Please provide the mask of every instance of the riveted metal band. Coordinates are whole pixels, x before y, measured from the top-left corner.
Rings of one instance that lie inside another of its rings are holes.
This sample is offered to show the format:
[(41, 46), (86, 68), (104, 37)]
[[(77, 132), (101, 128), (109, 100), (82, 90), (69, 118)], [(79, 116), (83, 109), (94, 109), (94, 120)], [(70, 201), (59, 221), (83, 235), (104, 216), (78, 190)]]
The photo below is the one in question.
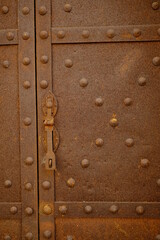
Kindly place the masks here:
[(39, 192), (40, 212), (39, 216), (40, 230), (40, 239), (46, 239), (49, 235), (49, 239), (55, 239), (55, 234), (54, 211), (54, 171), (47, 171), (44, 167), (43, 163), (43, 159), (46, 153), (46, 135), (43, 122), (44, 117), (42, 105), (42, 102), (47, 93), (50, 91), (52, 92), (52, 72), (51, 39), (51, 5), (52, 1), (44, 0), (37, 0), (36, 3), (36, 31), (37, 53), (37, 83), (38, 115), (38, 133), (39, 137), (38, 139), (39, 161)]
[(21, 203), (13, 202), (9, 202), (11, 203), (0, 203), (0, 218), (3, 219), (21, 219)]
[(4, 30), (0, 30), (0, 45), (9, 45), (18, 44), (18, 31), (15, 29), (6, 29)]
[(94, 218), (140, 218), (159, 218), (160, 212), (160, 203), (156, 202), (154, 203), (138, 202), (56, 202), (55, 205), (55, 215), (56, 217), (77, 218), (89, 218), (87, 217)]
[(36, 107), (35, 84), (35, 55), (34, 32), (34, 1), (28, 0), (30, 1), (20, 0), (19, 3), (19, 44), (18, 48), (19, 54), (18, 53), (19, 71), (19, 84), (20, 106), (20, 141), (21, 163), (21, 184), (22, 206), (22, 239), (28, 239), (26, 237), (28, 233), (33, 236), (34, 239), (38, 239), (38, 234), (37, 199), (37, 157), (36, 134)]
[(99, 42), (128, 42), (133, 41), (131, 42), (148, 41), (159, 41), (160, 39), (160, 25), (133, 25), (135, 26), (129, 25), (131, 26), (114, 26), (86, 27), (76, 27), (56, 28), (52, 28), (52, 43), (68, 43)]

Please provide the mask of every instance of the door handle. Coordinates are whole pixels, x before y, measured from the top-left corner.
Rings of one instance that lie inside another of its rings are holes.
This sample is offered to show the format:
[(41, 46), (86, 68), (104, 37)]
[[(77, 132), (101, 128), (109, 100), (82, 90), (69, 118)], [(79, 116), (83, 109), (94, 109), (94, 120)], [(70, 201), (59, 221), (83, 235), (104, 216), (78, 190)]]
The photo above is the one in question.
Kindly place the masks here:
[(43, 121), (46, 134), (46, 154), (44, 157), (43, 162), (45, 165), (45, 169), (48, 170), (52, 170), (52, 171), (56, 170), (56, 160), (55, 151), (57, 150), (59, 143), (59, 138), (58, 133), (54, 125), (54, 118), (57, 112), (57, 102), (55, 97), (53, 93), (49, 92), (45, 97), (43, 103), (44, 119)]

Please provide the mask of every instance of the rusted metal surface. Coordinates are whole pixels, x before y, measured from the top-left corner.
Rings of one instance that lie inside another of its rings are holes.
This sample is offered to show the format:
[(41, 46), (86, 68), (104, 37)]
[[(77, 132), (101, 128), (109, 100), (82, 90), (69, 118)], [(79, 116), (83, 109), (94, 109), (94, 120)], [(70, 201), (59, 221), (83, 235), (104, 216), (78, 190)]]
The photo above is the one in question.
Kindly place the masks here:
[(0, 142), (0, 192), (0, 239), (10, 240), (11, 239), (38, 239), (37, 196), (37, 166), (36, 125), (36, 110), (35, 87), (35, 57), (34, 34), (34, 1), (27, 2), (23, 0), (17, 1), (4, 0), (0, 2), (0, 91), (0, 109), (1, 111), (0, 126), (1, 137)]

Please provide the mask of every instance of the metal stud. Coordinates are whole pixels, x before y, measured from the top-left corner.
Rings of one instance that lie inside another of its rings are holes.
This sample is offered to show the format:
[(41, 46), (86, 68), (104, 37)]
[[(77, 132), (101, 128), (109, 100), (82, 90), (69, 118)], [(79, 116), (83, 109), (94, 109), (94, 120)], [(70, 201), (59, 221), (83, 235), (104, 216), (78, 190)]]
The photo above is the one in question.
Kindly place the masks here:
[(10, 64), (8, 60), (4, 60), (6, 61), (3, 61), (3, 66), (4, 68), (8, 68)]
[(22, 35), (23, 40), (27, 40), (31, 37), (30, 36), (29, 32), (24, 32)]
[(10, 180), (6, 180), (4, 183), (5, 188), (10, 188), (12, 186), (12, 182)]
[(32, 189), (32, 184), (31, 183), (27, 183), (25, 184), (25, 188), (27, 191), (31, 191)]
[(44, 181), (42, 184), (43, 189), (47, 190), (51, 188), (51, 183), (48, 181)]
[(87, 30), (83, 30), (82, 33), (83, 38), (89, 38), (90, 32)]
[(34, 212), (32, 208), (31, 207), (27, 207), (25, 210), (25, 213), (29, 216), (31, 216), (33, 213)]
[(102, 106), (104, 102), (104, 101), (101, 97), (97, 97), (99, 98), (96, 98), (95, 103), (96, 106)]
[(88, 80), (86, 78), (82, 78), (79, 82), (80, 86), (82, 87), (86, 87), (88, 84)]
[(2, 8), (2, 12), (3, 14), (7, 14), (9, 12), (9, 8), (7, 6), (3, 6)]
[(124, 103), (127, 107), (128, 106), (132, 105), (132, 99), (127, 97), (127, 98), (124, 99)]
[(33, 240), (33, 234), (30, 232), (29, 232), (25, 235), (25, 239), (28, 240)]
[(4, 240), (11, 240), (11, 237), (8, 235), (7, 234), (4, 238)]
[(40, 86), (42, 89), (46, 89), (48, 86), (48, 82), (46, 80), (42, 80), (40, 83)]
[(26, 90), (27, 89), (31, 87), (31, 83), (27, 80), (28, 81), (24, 81), (23, 86)]
[(110, 212), (113, 213), (113, 214), (118, 212), (118, 206), (114, 205), (112, 205), (109, 209)]
[(113, 38), (115, 36), (115, 32), (114, 29), (109, 29), (107, 32), (107, 37), (109, 38)]
[(10, 41), (14, 39), (14, 33), (12, 32), (8, 32), (6, 36), (6, 38)]
[(44, 214), (49, 215), (52, 213), (52, 209), (47, 203), (43, 208), (43, 210)]
[(43, 30), (43, 31), (40, 32), (40, 38), (43, 39), (47, 39), (48, 37), (48, 32)]
[(73, 237), (71, 236), (67, 236), (67, 240), (73, 240)]
[(125, 142), (126, 146), (131, 147), (134, 145), (134, 140), (132, 138), (128, 138), (128, 140), (127, 138)]
[(45, 64), (48, 63), (49, 59), (48, 56), (45, 55), (41, 56), (41, 60), (40, 58), (41, 63)]
[(134, 37), (138, 37), (142, 34), (141, 33), (140, 29), (136, 28), (133, 30), (133, 33)]
[(158, 179), (157, 182), (158, 187), (160, 187), (160, 179)]
[(73, 7), (69, 4), (65, 4), (64, 7), (64, 11), (67, 12), (71, 12), (72, 8)]
[(18, 212), (18, 208), (15, 206), (14, 206), (10, 208), (10, 211), (13, 215), (17, 213)]
[(145, 77), (141, 77), (138, 79), (138, 83), (141, 87), (142, 86), (146, 85), (146, 78)]
[(75, 180), (72, 178), (71, 178), (67, 180), (67, 185), (71, 188), (73, 188), (75, 185)]
[(141, 165), (143, 168), (147, 168), (149, 166), (150, 162), (148, 159), (141, 159)]
[(32, 62), (31, 61), (29, 57), (24, 57), (23, 60), (23, 64), (27, 66), (28, 65)]
[(27, 126), (31, 125), (31, 118), (27, 117), (24, 119), (24, 125)]
[(45, 15), (47, 12), (47, 10), (45, 6), (41, 6), (39, 9), (39, 14), (41, 15)]
[(90, 164), (89, 160), (87, 159), (83, 159), (81, 162), (81, 163), (82, 168), (87, 168)]
[(71, 59), (66, 59), (65, 61), (65, 65), (67, 68), (71, 68), (73, 65), (73, 63)]
[(152, 61), (155, 66), (160, 66), (160, 57), (156, 56), (158, 57), (154, 57)]
[(156, 10), (159, 8), (159, 3), (157, 1), (152, 3), (152, 7), (155, 11)]
[(61, 30), (59, 32), (58, 30), (57, 36), (59, 39), (63, 39), (65, 36), (65, 31)]
[(25, 164), (28, 165), (32, 165), (33, 163), (33, 158), (31, 157), (27, 157), (25, 160)]
[(93, 209), (92, 210), (92, 206), (88, 205), (87, 206), (86, 205), (84, 209), (85, 213), (90, 214), (91, 213)]
[(118, 127), (118, 119), (117, 121), (116, 117), (113, 117), (109, 122), (110, 126), (112, 126), (114, 129), (117, 125)]
[(160, 37), (160, 27), (157, 31), (157, 32)]
[(160, 240), (160, 234), (158, 234), (155, 238), (155, 240)]
[(25, 7), (22, 9), (22, 13), (25, 15), (28, 15), (30, 11), (31, 10), (27, 7)]
[(139, 206), (137, 207), (136, 208), (136, 212), (138, 215), (142, 215), (145, 211), (143, 206)]
[(46, 230), (46, 232), (45, 230), (43, 234), (44, 238), (49, 239), (52, 237), (52, 232), (50, 230)]
[(104, 142), (103, 143), (103, 139), (99, 138), (97, 139), (96, 140), (96, 145), (99, 147), (103, 146)]
[(63, 215), (65, 215), (67, 212), (67, 207), (64, 205), (60, 206), (59, 207), (59, 212)]

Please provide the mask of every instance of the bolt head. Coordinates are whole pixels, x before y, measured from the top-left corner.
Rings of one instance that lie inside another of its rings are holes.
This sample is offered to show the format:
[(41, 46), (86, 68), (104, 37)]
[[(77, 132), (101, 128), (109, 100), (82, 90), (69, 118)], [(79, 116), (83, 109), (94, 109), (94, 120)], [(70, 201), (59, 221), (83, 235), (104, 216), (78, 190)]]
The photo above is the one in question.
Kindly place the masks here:
[(134, 140), (131, 138), (127, 138), (129, 139), (126, 139), (125, 143), (127, 147), (132, 147), (134, 144)]
[(43, 189), (47, 190), (51, 188), (51, 183), (48, 181), (44, 181), (42, 184)]
[(141, 77), (138, 79), (138, 83), (141, 87), (142, 86), (146, 85), (146, 78), (145, 77)]
[(31, 118), (27, 117), (24, 119), (24, 125), (27, 126), (31, 125)]
[(49, 239), (52, 237), (52, 232), (50, 230), (46, 230), (46, 232), (45, 230), (43, 234), (44, 238)]
[(96, 106), (102, 106), (104, 102), (104, 101), (101, 97), (97, 97), (99, 98), (96, 98), (95, 103)]
[(114, 29), (109, 29), (107, 32), (107, 37), (109, 38), (113, 38), (115, 36), (115, 32)]
[(9, 12), (9, 8), (7, 6), (3, 6), (2, 8), (2, 12), (3, 14), (7, 14)]
[(83, 30), (82, 34), (83, 38), (89, 38), (90, 34), (91, 33), (87, 30)]
[(136, 28), (133, 30), (133, 33), (134, 37), (140, 37), (141, 33), (140, 29)]
[(103, 146), (104, 142), (103, 139), (99, 138), (97, 139), (96, 140), (96, 145), (99, 147)]
[(31, 157), (27, 157), (25, 160), (25, 164), (28, 165), (32, 165), (33, 163), (33, 158)]
[(33, 213), (34, 212), (32, 208), (31, 207), (27, 207), (25, 210), (25, 213), (29, 216), (31, 216)]
[(18, 208), (16, 206), (12, 206), (10, 209), (10, 211), (13, 215), (17, 213), (18, 212)]
[(124, 99), (124, 103), (127, 107), (128, 106), (132, 105), (132, 99), (127, 97), (127, 98)]
[(27, 40), (31, 37), (30, 36), (29, 32), (24, 32), (22, 35), (23, 40)]
[(82, 78), (79, 82), (80, 86), (84, 88), (85, 87), (88, 85), (88, 80), (86, 78)]
[(48, 82), (46, 80), (42, 80), (40, 83), (40, 86), (42, 89), (46, 89), (48, 86)]
[(143, 206), (137, 206), (136, 208), (136, 212), (138, 215), (142, 215), (145, 211)]
[(31, 87), (31, 83), (28, 81), (24, 81), (23, 86), (26, 90), (27, 89)]
[(65, 65), (67, 68), (71, 68), (73, 65), (73, 63), (71, 59), (66, 59), (65, 61)]
[(112, 214), (113, 212), (113, 214), (118, 212), (118, 206), (114, 205), (112, 205), (109, 210)]
[(72, 178), (71, 178), (67, 180), (67, 185), (71, 188), (73, 188), (75, 185), (75, 180)]
[(148, 159), (141, 159), (141, 165), (143, 168), (147, 168), (149, 166), (150, 162)]
[(156, 56), (155, 58), (154, 56), (152, 63), (153, 61), (153, 65), (158, 66), (160, 66), (160, 57)]
[(118, 120), (116, 118), (112, 118), (109, 123), (111, 127), (116, 128), (114, 127), (118, 126)]
[(28, 15), (30, 11), (31, 10), (27, 7), (25, 7), (22, 9), (22, 13), (25, 15)]
[(65, 4), (64, 7), (64, 11), (67, 12), (71, 12), (72, 8), (73, 7), (69, 4)]
[(67, 212), (67, 206), (63, 205), (61, 206), (59, 206), (59, 212), (63, 215), (65, 215)]
[(83, 168), (87, 168), (88, 167), (90, 163), (88, 159), (83, 159), (81, 162), (82, 169)]
[(30, 232), (29, 232), (25, 235), (25, 239), (28, 240), (33, 240), (33, 234)]
[(43, 210), (44, 214), (49, 215), (52, 213), (52, 209), (47, 203), (43, 208)]
[(32, 184), (31, 183), (27, 183), (25, 184), (25, 188), (27, 191), (31, 191), (32, 189)]
[(93, 211), (92, 206), (88, 205), (87, 206), (86, 205), (84, 209), (85, 213), (89, 214)]
[(4, 68), (8, 68), (10, 64), (8, 60), (4, 60), (6, 61), (3, 61), (3, 66)]

